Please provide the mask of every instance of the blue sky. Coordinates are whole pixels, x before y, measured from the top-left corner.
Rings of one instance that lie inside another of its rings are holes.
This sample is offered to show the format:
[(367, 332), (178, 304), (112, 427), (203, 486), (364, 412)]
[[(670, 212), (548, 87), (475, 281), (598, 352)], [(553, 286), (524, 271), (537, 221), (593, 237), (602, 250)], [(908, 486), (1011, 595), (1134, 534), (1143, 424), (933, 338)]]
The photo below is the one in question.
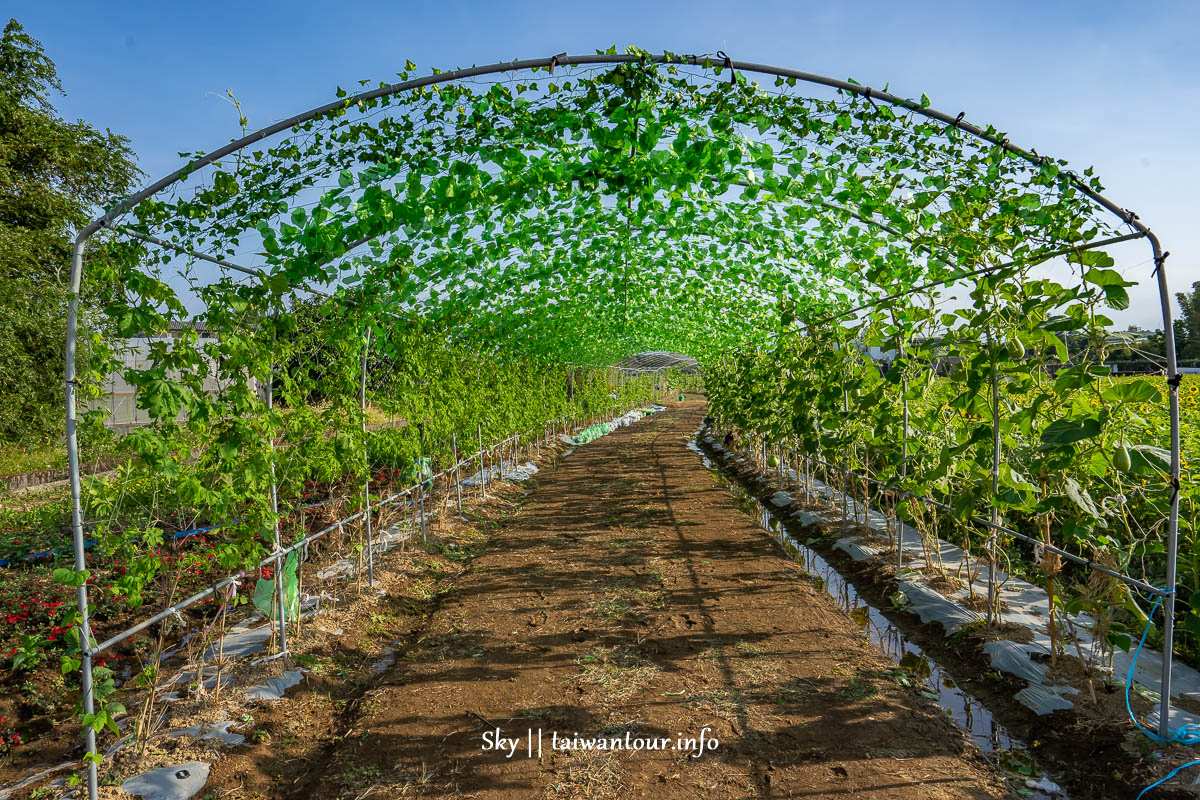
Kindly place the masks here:
[[(1111, 198), (1138, 213), (1172, 252), (1167, 271), (1174, 291), (1200, 280), (1200, 201), (1196, 197), (1200, 143), (1200, 4), (1193, 1), (1134, 3), (1092, 2), (908, 3), (708, 2), (568, 2), (491, 3), (448, 0), (417, 3), (345, 2), (93, 2), (8, 0), (5, 16), (15, 16), (56, 61), (67, 96), (57, 101), (61, 113), (128, 135), (149, 181), (180, 165), (176, 152), (212, 149), (239, 134), (236, 113), (221, 97), (227, 88), (237, 94), (253, 129), (330, 100), (337, 86), (353, 87), (358, 79), (387, 80), (411, 58), (421, 71), (626, 45), (684, 53), (726, 51), (735, 59), (764, 62), (855, 80), (914, 98), (927, 92), (936, 107), (1006, 131), (1015, 143), (1069, 160), (1074, 168), (1095, 167)], [(1132, 290), (1133, 305), (1117, 322), (1162, 327), (1146, 243), (1134, 242), (1113, 253), (1127, 278), (1144, 282)]]

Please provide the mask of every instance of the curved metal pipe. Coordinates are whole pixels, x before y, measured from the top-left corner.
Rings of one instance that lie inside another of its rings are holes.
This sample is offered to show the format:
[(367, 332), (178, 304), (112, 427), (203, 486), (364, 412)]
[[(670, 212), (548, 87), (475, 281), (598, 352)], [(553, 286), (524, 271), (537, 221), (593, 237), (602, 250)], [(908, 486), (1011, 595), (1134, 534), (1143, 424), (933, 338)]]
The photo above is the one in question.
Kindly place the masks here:
[(1176, 346), (1170, 300), (1165, 271), (1165, 261), (1169, 253), (1163, 252), (1158, 237), (1147, 229), (1147, 236), (1152, 248), (1162, 311), (1167, 375), (1171, 446), (1170, 507), (1168, 522), (1166, 589), (1169, 595), (1164, 602), (1164, 631), (1162, 657), (1161, 694), (1158, 730), (1160, 737), (1167, 738), (1170, 732), (1169, 715), (1171, 688), (1171, 669), (1173, 658), (1174, 620), (1178, 554), (1178, 527), (1181, 462), (1179, 387), (1182, 377), (1177, 370)]
[[(210, 152), (119, 202), (109, 211), (96, 219), (82, 232), (86, 238), (147, 198), (190, 175), (197, 170), (263, 139), (326, 114), (346, 109), (360, 102), (367, 102), (419, 88), (505, 72), (514, 72), (558, 66), (617, 64), (643, 62), (703, 67), (712, 63), (707, 57), (687, 56), (602, 54), (598, 55), (559, 55), (546, 58), (517, 60), (455, 70), (384, 86), (319, 106), (263, 128)], [(817, 74), (757, 63), (730, 61), (730, 69), (794, 79), (851, 93), (872, 100), (880, 100), (942, 122), (1004, 149), (1039, 167), (1049, 160), (1012, 144), (1008, 140), (964, 120), (961, 115), (955, 117), (917, 102), (866, 86)], [(1147, 230), (1134, 213), (1122, 208), (1088, 186), (1074, 172), (1067, 172), (1068, 179), (1079, 191), (1139, 230)]]
[[(315, 118), (365, 102), (419, 88), (498, 73), (576, 65), (598, 65), (643, 62), (712, 68), (713, 63), (708, 57), (690, 56), (600, 54), (526, 59), (456, 70), (380, 87), (331, 102), (273, 124), (208, 153), (123, 200), (81, 230), (76, 237), (70, 277), (71, 295), (68, 303), (65, 378), (65, 397), (68, 453), (72, 499), (72, 522), (76, 569), (86, 568), (82, 529), (76, 426), (75, 367), (79, 298), (83, 266), (82, 251), (89, 237), (141, 202), (198, 170), (250, 145)], [(1178, 381), (1169, 297), (1163, 262), (1165, 258), (1157, 239), (1137, 216), (1086, 185), (1074, 172), (1066, 172), (1067, 179), (1079, 191), (1151, 239), (1163, 311), (1172, 422), (1172, 496), (1168, 543), (1168, 590), (1174, 589), (1177, 555), (1179, 456)], [(812, 73), (755, 63), (726, 60), (723, 65), (735, 70), (794, 79), (898, 106), (964, 131), (1039, 166), (1047, 160), (969, 122), (913, 101), (865, 86)], [(86, 653), (82, 663), (82, 688), (85, 712), (92, 702), (91, 663)], [(81, 643), (90, 642), (87, 613), (87, 584), (78, 588), (81, 618)], [(1170, 651), (1164, 650), (1163, 709), (1169, 704)], [(94, 800), (97, 795), (97, 769), (94, 761), (89, 762), (88, 795)], [(1171, 646), (1173, 610), (1168, 602), (1165, 648)], [(88, 729), (88, 753), (95, 754), (95, 734)], [(1159, 727), (1165, 729), (1167, 722), (1163, 712)]]
[[(71, 520), (74, 555), (74, 567), (77, 572), (86, 570), (86, 552), (84, 541), (81, 502), (81, 483), (77, 429), (76, 388), (77, 384), (76, 363), (78, 312), (83, 266), (83, 250), (90, 233), (83, 231), (78, 234), (74, 244), (67, 318), (64, 377), (65, 385), (66, 433), (71, 501)], [(79, 644), (81, 651), (81, 692), (83, 709), (86, 715), (94, 714), (94, 700), (90, 626), (87, 583), (83, 582), (77, 588), (77, 601), (80, 613)], [(98, 789), (97, 761), (89, 759), (87, 780), (90, 800), (96, 800)], [(86, 728), (86, 742), (88, 755), (96, 755), (96, 734), (89, 724)]]

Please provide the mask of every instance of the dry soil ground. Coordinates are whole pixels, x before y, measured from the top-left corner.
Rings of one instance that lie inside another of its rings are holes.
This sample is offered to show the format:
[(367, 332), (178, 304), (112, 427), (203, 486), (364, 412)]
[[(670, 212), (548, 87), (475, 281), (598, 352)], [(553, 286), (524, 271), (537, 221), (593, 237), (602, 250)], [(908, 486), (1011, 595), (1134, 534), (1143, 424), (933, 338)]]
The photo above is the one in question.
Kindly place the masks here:
[[(476, 798), (895, 798), (900, 800), (1007, 797), (1003, 784), (934, 703), (893, 681), (888, 660), (867, 645), (860, 631), (738, 507), (729, 493), (685, 446), (705, 411), (702, 403), (685, 403), (582, 447), (523, 487), (510, 489), (508, 512), (478, 529), (467, 561), (431, 577), (423, 608), (397, 596), (378, 601), (399, 621), (346, 634), (350, 638), (394, 632), (400, 637), (395, 664), (379, 672), (364, 663), (334, 671), (310, 659), (310, 680), (290, 691), (288, 700), (259, 716), (265, 733), (214, 765), (207, 789), (213, 797)], [(631, 751), (551, 751), (551, 735), (626, 739), (638, 737), (669, 740), (670, 749)], [(484, 748), (497, 729), (521, 741), (514, 755)], [(697, 757), (676, 743), (702, 733), (720, 743)]]

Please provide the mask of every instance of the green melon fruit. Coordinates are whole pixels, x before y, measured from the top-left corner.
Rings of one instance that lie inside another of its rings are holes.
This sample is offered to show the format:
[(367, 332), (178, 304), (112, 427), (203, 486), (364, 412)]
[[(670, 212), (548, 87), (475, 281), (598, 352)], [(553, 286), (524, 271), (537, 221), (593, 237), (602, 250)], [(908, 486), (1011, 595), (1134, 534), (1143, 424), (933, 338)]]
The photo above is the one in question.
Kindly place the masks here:
[(770, 468), (777, 468), (780, 462), (776, 454), (772, 454), (769, 458), (767, 463)]
[(1131, 457), (1126, 445), (1122, 442), (1116, 448), (1113, 454), (1113, 464), (1115, 468), (1121, 471), (1128, 471), (1131, 467)]
[(1024, 345), (1019, 339), (1015, 337), (1007, 343), (1007, 349), (1008, 355), (1011, 360), (1019, 360), (1025, 357), (1026, 351)]

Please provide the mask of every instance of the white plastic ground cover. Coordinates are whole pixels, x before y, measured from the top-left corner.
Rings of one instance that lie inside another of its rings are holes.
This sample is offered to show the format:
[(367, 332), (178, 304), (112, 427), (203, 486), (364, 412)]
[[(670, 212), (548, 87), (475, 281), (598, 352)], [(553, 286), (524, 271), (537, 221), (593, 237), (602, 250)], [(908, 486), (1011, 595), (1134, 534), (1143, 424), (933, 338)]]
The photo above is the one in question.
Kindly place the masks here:
[(245, 742), (245, 736), (230, 729), (237, 723), (232, 720), (221, 720), (210, 725), (200, 724), (184, 729), (169, 732), (167, 736), (171, 738), (191, 737), (200, 740), (217, 739), (229, 746), (239, 746)]
[(829, 522), (826, 518), (820, 514), (804, 510), (798, 510), (792, 514), (792, 518), (796, 520), (801, 526), (815, 525)]
[(539, 470), (536, 464), (532, 462), (518, 465), (513, 469), (511, 473), (506, 473), (505, 479), (515, 482), (524, 482), (532, 478)]
[(247, 700), (254, 700), (271, 702), (283, 699), (287, 689), (298, 684), (303, 678), (304, 670), (296, 670), (286, 671), (280, 676), (267, 679), (264, 683), (250, 687), (243, 692)]
[(209, 646), (204, 655), (204, 661), (214, 660), (220, 656), (226, 659), (237, 660), (260, 651), (267, 645), (271, 636), (271, 626), (267, 624), (256, 624), (266, 618), (257, 612), (253, 617), (242, 621), (232, 627), (225, 635), (220, 642)]
[[(564, 444), (573, 447), (579, 447), (609, 434), (619, 428), (623, 428), (648, 416), (666, 410), (666, 405), (650, 405), (650, 408), (636, 408), (621, 415), (616, 419), (605, 422), (599, 422), (584, 429), (574, 437), (564, 434), (559, 434), (558, 440)], [(584, 431), (591, 432), (585, 437), (580, 437)]]
[(121, 784), (121, 789), (127, 793), (151, 800), (188, 800), (203, 789), (209, 774), (210, 764), (202, 762), (190, 762), (180, 765), (164, 767), (130, 778)]
[[(407, 520), (398, 522), (379, 533), (373, 535), (375, 553), (386, 553), (396, 546), (411, 540), (414, 535)], [(317, 571), (316, 576), (319, 581), (327, 581), (335, 579), (347, 578), (357, 570), (359, 563), (356, 558), (342, 558)], [(433, 516), (431, 512), (426, 515), (427, 518)]]
[[(1026, 680), (1030, 685), (1016, 694), (1016, 699), (1039, 715), (1075, 706), (1070, 697), (1079, 693), (1076, 688), (1049, 680), (1045, 662), (1051, 653), (1047, 614), (1048, 596), (1042, 588), (1000, 571), (1001, 599), (1004, 604), (1003, 621), (1024, 627), (1033, 634), (1030, 643), (1002, 640), (987, 643), (984, 648), (994, 668)], [(987, 564), (972, 557), (969, 566), (975, 573), (973, 584), (947, 596), (927, 586), (922, 571), (927, 565), (920, 533), (906, 523), (898, 523), (906, 568), (900, 576), (900, 587), (908, 602), (904, 609), (918, 615), (923, 622), (939, 622), (949, 636), (963, 626), (982, 617), (962, 603), (972, 594), (986, 597), (989, 572)], [(894, 562), (895, 548), (882, 547), (854, 534), (837, 540), (833, 546), (858, 561), (874, 559)], [(1154, 693), (1161, 690), (1161, 654), (1142, 649), (1133, 681)], [(965, 553), (958, 547), (939, 539), (928, 545), (947, 573), (963, 577), (968, 573)], [(1176, 662), (1173, 669), (1172, 698), (1187, 697), (1200, 702), (1200, 672)], [(845, 502), (849, 519), (866, 519), (868, 528), (886, 534), (889, 524), (885, 516), (846, 497)], [(1099, 644), (1091, 638), (1092, 619), (1082, 614), (1069, 617), (1084, 656), (1099, 652)], [(703, 435), (703, 442), (725, 460), (750, 466), (746, 457), (727, 448), (715, 435)], [(1113, 658), (1113, 680), (1123, 683), (1133, 656), (1118, 649)], [(801, 510), (790, 515), (802, 525), (838, 523), (841, 519)], [(843, 500), (841, 493), (812, 476), (814, 493), (830, 501), (838, 510)], [(1185, 724), (1200, 724), (1200, 717), (1172, 706), (1169, 719), (1172, 728)], [(784, 509), (796, 501), (793, 494), (780, 491), (771, 496), (771, 504)], [(791, 480), (801, 481), (795, 470), (787, 469), (784, 474)], [(1156, 725), (1157, 713), (1147, 716), (1146, 724)]]
[(703, 466), (707, 469), (712, 469), (714, 465), (712, 463), (705, 452), (700, 447), (697, 441), (703, 430), (703, 426), (695, 432), (694, 438), (690, 439), (686, 444), (687, 448), (691, 450), (701, 458)]
[(501, 479), (502, 474), (504, 481), (523, 482), (528, 480), (539, 471), (537, 466), (534, 462), (519, 463), (515, 461), (507, 461), (503, 466), (497, 465), (486, 467), (461, 481), (461, 485), (465, 487), (472, 487), (477, 486), (484, 482), (489, 485)]
[[(18, 792), (58, 771), (78, 767), (78, 761), (69, 761), (43, 770), (7, 787), (0, 788), (0, 800), (12, 800), (16, 797)], [(62, 780), (51, 783), (62, 784)], [(20, 795), (24, 798), (28, 795)]]

